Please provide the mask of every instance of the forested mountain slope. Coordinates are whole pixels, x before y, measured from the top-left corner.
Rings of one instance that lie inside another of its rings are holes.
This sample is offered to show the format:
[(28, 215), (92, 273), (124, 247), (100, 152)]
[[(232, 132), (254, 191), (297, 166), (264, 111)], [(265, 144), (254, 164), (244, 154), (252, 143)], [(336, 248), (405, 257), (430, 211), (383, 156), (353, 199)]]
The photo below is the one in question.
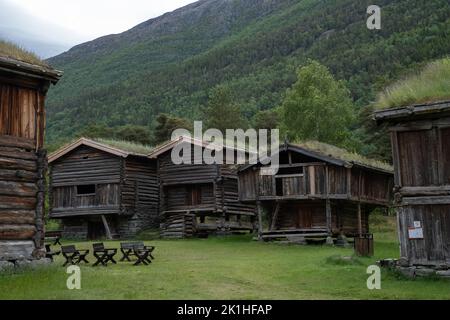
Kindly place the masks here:
[(257, 110), (268, 109), (278, 106), (286, 90), (295, 80), (295, 70), (309, 58), (313, 58), (328, 66), (337, 78), (345, 80), (356, 102), (361, 106), (373, 100), (376, 92), (404, 72), (415, 69), (427, 61), (450, 54), (450, 6), (447, 0), (379, 0), (376, 4), (382, 7), (382, 30), (370, 30), (366, 28), (366, 9), (373, 1), (359, 0), (202, 0), (143, 23), (121, 34), (107, 36), (75, 47), (66, 53), (50, 59), (49, 63), (65, 72), (63, 79), (48, 95), (48, 143), (71, 136), (90, 123), (99, 122), (113, 127), (129, 123), (152, 126), (155, 118), (159, 113), (164, 112), (193, 119), (200, 117), (199, 108), (205, 103), (210, 89), (220, 84), (228, 85), (232, 90), (235, 101), (241, 105), (247, 117), (251, 118)]

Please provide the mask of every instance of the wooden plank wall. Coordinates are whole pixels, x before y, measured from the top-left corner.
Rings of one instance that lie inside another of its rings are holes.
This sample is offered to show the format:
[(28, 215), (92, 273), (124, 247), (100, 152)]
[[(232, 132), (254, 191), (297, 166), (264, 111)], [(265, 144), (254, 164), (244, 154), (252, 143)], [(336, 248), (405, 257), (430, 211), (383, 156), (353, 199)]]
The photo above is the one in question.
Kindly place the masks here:
[[(244, 201), (255, 201), (257, 197), (261, 198), (278, 196), (288, 198), (298, 196), (303, 196), (326, 197), (352, 200), (356, 201), (360, 200), (387, 205), (392, 196), (393, 180), (393, 175), (378, 173), (368, 170), (363, 170), (355, 168), (349, 169), (342, 167), (331, 165), (305, 165), (303, 171), (303, 175), (298, 174), (269, 176), (260, 176), (258, 170), (247, 170), (239, 174), (240, 197)], [(328, 171), (328, 180), (325, 172)]]
[[(428, 119), (423, 119), (412, 122), (406, 122), (397, 124), (391, 128), (391, 137), (396, 175), (395, 183), (397, 193), (395, 197), (397, 208), (398, 226), (401, 249), (401, 256), (407, 260), (412, 265), (450, 266), (450, 118), (436, 116), (433, 120), (431, 113)], [(414, 227), (414, 222), (419, 222), (423, 230), (423, 239), (409, 239), (408, 229)]]
[[(280, 208), (275, 226), (275, 229), (280, 230), (311, 229), (326, 228), (325, 200), (321, 201), (293, 201), (281, 203)], [(347, 236), (353, 236), (358, 234), (357, 204), (345, 201), (331, 201), (332, 223), (332, 231), (335, 236), (342, 232)], [(362, 221), (363, 233), (369, 232), (368, 217), (369, 211), (363, 205), (362, 212)]]
[(398, 145), (400, 166), (402, 169), (400, 172), (402, 185), (407, 186), (421, 186), (432, 185), (434, 182), (434, 178), (433, 167), (431, 161), (438, 159), (434, 147), (436, 143), (434, 140), (433, 130), (421, 130), (415, 131), (398, 132)]
[(36, 126), (37, 112), (40, 96), (37, 90), (19, 87), (0, 83), (0, 135), (6, 135), (25, 138), (35, 140), (38, 129)]
[[(450, 264), (450, 205), (419, 205), (415, 206), (403, 206), (398, 208), (398, 222), (399, 226), (401, 250), (401, 256), (407, 258), (411, 264), (423, 265)], [(424, 235), (424, 239), (409, 239), (408, 234), (408, 228), (414, 227), (414, 221), (420, 221), (422, 226)]]
[(52, 208), (56, 210), (66, 208), (84, 208), (100, 206), (120, 206), (119, 184), (98, 184), (96, 187), (96, 195), (77, 195), (77, 187), (75, 186), (54, 187), (52, 193), (53, 193), (52, 200)]

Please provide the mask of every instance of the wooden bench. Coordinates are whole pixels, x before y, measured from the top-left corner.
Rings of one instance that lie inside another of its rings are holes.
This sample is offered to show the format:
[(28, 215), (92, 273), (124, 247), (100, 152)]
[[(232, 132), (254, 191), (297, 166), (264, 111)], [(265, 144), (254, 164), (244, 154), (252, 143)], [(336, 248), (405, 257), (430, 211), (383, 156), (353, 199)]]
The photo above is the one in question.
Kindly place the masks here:
[(45, 241), (52, 241), (53, 243), (53, 245), (61, 245), (60, 238), (61, 240), (62, 235), (62, 231), (46, 231), (45, 234)]

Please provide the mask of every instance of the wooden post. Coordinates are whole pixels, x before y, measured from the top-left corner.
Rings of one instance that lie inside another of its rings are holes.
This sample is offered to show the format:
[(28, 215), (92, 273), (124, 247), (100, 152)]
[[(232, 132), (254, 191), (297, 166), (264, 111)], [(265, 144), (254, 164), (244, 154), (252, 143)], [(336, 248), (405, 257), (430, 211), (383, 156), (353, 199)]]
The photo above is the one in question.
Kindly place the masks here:
[(104, 215), (101, 215), (101, 218), (104, 225), (107, 237), (110, 240), (112, 240), (112, 237), (109, 226), (108, 225), (107, 221)]
[(358, 222), (358, 233), (361, 238), (362, 234), (362, 221), (361, 208), (361, 204), (359, 201), (357, 204), (357, 212), (358, 218), (357, 216)]
[(274, 228), (275, 230), (276, 222), (279, 212), (280, 208), (280, 204), (278, 200), (276, 203), (276, 207), (273, 215), (272, 218), (270, 230), (271, 232)]
[(326, 217), (327, 231), (330, 237), (332, 234), (332, 223), (331, 206), (330, 200), (328, 197), (326, 200)]
[(37, 185), (36, 201), (35, 220), (36, 232), (34, 236), (35, 250), (32, 254), (36, 257), (41, 257), (43, 253), (41, 251), (44, 245), (45, 225), (44, 217), (45, 205), (45, 175), (47, 167), (47, 155), (45, 149), (39, 149), (37, 153), (37, 174), (38, 178)]
[(262, 222), (262, 213), (261, 202), (259, 201), (257, 201), (257, 205), (258, 221), (258, 239), (261, 240), (262, 238), (263, 229)]

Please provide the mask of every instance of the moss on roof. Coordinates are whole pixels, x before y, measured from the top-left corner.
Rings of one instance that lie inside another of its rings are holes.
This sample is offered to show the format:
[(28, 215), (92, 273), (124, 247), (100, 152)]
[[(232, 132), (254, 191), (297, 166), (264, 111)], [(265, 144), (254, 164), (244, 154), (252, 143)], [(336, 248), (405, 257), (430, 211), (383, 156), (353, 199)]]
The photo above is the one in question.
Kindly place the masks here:
[(389, 164), (385, 162), (365, 157), (356, 153), (350, 152), (344, 149), (335, 146), (320, 142), (319, 141), (307, 141), (295, 142), (291, 144), (322, 155), (348, 162), (383, 170), (393, 172), (393, 167)]
[(382, 109), (399, 107), (436, 101), (446, 100), (450, 100), (450, 57), (434, 61), (425, 66), (419, 73), (410, 76), (391, 85), (378, 95), (376, 102), (374, 104), (375, 109)]
[(118, 149), (124, 151), (128, 153), (144, 155), (147, 155), (151, 153), (154, 149), (153, 147), (137, 143), (126, 141), (121, 140), (103, 139), (97, 138), (99, 139), (94, 139), (92, 140), (110, 147)]
[(0, 56), (7, 57), (13, 59), (31, 64), (46, 67), (50, 66), (42, 60), (35, 54), (20, 47), (10, 42), (6, 41), (0, 39)]

